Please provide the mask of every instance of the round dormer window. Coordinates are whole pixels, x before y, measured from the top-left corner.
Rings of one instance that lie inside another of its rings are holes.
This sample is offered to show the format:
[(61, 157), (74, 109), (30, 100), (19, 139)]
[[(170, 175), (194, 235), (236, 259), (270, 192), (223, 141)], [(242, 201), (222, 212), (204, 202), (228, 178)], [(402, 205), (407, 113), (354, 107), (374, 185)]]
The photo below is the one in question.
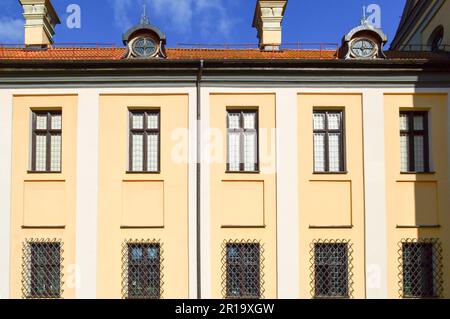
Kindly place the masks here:
[(444, 30), (442, 26), (438, 26), (433, 32), (430, 38), (429, 43), (430, 46), (432, 51), (435, 52), (440, 50), (443, 43), (444, 35)]
[(378, 49), (376, 44), (371, 40), (369, 39), (364, 38), (360, 39), (355, 39), (351, 45), (351, 50), (354, 55), (358, 58), (372, 58), (376, 54)]
[(152, 38), (148, 37), (142, 37), (144, 38), (139, 38), (134, 41), (132, 45), (132, 49), (135, 56), (140, 57), (147, 58), (152, 56), (156, 54), (158, 48), (156, 43)]

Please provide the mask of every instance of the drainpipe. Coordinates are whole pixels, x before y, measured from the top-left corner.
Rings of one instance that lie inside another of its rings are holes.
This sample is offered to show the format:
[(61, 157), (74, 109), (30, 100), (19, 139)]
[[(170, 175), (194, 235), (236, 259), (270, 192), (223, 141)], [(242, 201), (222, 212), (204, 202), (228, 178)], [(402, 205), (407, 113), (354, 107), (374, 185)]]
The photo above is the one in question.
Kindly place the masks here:
[(201, 153), (202, 155), (201, 142), (202, 138), (201, 133), (201, 83), (203, 72), (204, 60), (200, 60), (200, 65), (199, 65), (196, 83), (197, 93), (197, 106), (196, 110), (197, 124), (197, 158), (196, 177), (197, 181), (196, 190), (196, 220), (197, 228), (196, 226), (197, 254), (197, 298), (201, 300)]

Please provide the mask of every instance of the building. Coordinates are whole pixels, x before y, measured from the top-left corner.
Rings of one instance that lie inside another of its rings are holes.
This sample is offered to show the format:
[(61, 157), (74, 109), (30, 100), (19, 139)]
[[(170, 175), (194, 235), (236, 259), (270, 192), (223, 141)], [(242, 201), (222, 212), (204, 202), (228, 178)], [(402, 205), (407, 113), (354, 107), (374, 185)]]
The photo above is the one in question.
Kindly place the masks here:
[(409, 0), (406, 4), (396, 36), (393, 41), (391, 49), (396, 50), (409, 50), (414, 51), (427, 50), (436, 51), (441, 50), (446, 51), (450, 51), (450, 23), (445, 15), (450, 11), (450, 2), (445, 0), (424, 1), (418, 0)]
[[(450, 111), (450, 56), (441, 50), (405, 49), (409, 32), (429, 14), (437, 18), (448, 12), (448, 2), (417, 20), (404, 18), (392, 50), (386, 50), (387, 35), (364, 21), (344, 36), (338, 48), (294, 49), (282, 43), (282, 22), (288, 1), (256, 1), (254, 24), (260, 47), (251, 49), (166, 48), (166, 35), (143, 16), (138, 24), (123, 35), (123, 48), (60, 47), (51, 40), (59, 19), (49, 0), (22, 0), (25, 20), (25, 43), (24, 47), (0, 47), (0, 295), (5, 298), (413, 298), (450, 297), (450, 195)], [(428, 33), (422, 30), (423, 37), (411, 36), (422, 44), (428, 44)], [(447, 24), (443, 37), (448, 43)]]

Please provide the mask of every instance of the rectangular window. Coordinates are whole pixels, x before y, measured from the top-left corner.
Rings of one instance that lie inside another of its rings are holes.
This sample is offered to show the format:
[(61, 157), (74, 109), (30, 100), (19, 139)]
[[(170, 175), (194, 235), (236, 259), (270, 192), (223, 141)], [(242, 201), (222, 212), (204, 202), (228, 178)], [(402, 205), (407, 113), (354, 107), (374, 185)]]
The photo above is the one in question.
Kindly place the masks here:
[(226, 246), (226, 298), (249, 298), (256, 299), (261, 297), (261, 283), (260, 260), (260, 244), (255, 243), (253, 244), (228, 243)]
[(318, 110), (313, 112), (314, 147), (314, 172), (320, 173), (323, 172), (342, 172), (345, 170), (344, 155), (344, 130), (343, 111), (334, 111)]
[(430, 172), (429, 163), (429, 152), (428, 119), (428, 112), (407, 111), (409, 112), (400, 112), (400, 142), (401, 164), (401, 172)]
[(349, 297), (349, 271), (348, 248), (348, 244), (344, 243), (316, 243), (314, 246), (314, 270), (315, 274), (314, 279), (314, 285), (315, 291), (314, 296), (320, 298), (345, 298)]
[(161, 295), (161, 251), (159, 243), (128, 243), (127, 246), (128, 263), (127, 272), (127, 285), (128, 289), (127, 294), (127, 298), (144, 299), (159, 299)]
[(24, 282), (30, 284), (27, 288), (27, 298), (61, 298), (61, 244), (58, 242), (28, 242), (28, 255), (26, 258), (27, 278), (25, 278)]
[(62, 129), (62, 111), (32, 111), (32, 164), (31, 171), (38, 172), (61, 172)]
[(435, 272), (433, 262), (438, 259), (433, 256), (433, 243), (407, 242), (409, 243), (402, 243), (403, 275), (403, 296), (412, 298), (429, 297), (436, 297), (436, 292), (434, 280)]
[(160, 110), (132, 110), (130, 113), (130, 151), (129, 158), (130, 166), (129, 170), (132, 172), (160, 172)]
[(227, 171), (234, 172), (255, 172), (259, 170), (258, 157), (258, 115), (257, 111), (252, 111), (246, 110), (244, 111), (228, 111), (227, 120), (228, 141), (227, 164)]

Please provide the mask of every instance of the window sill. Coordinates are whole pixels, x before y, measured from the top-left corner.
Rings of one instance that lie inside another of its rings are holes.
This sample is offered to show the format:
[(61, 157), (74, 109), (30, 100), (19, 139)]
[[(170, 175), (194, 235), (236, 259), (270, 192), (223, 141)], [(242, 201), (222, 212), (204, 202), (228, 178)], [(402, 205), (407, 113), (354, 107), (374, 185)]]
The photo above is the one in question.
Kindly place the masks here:
[(156, 174), (161, 174), (161, 171), (150, 172), (148, 171), (126, 171), (126, 174), (134, 175), (149, 174), (149, 175)]
[(28, 174), (62, 174), (62, 171), (32, 171), (28, 170), (27, 173)]
[(353, 227), (353, 225), (326, 225), (322, 226), (316, 225), (309, 225), (309, 229), (352, 229)]
[(396, 225), (396, 228), (399, 229), (418, 229), (433, 228), (433, 229), (437, 228), (441, 228), (441, 225)]
[(259, 174), (262, 172), (258, 171), (225, 171), (226, 174)]
[(322, 300), (343, 300), (350, 299), (350, 297), (348, 296), (314, 296), (313, 299)]
[(348, 171), (343, 171), (339, 172), (313, 172), (313, 175), (344, 175), (348, 174)]
[(400, 172), (401, 175), (434, 175), (437, 173), (433, 171), (431, 172)]
[(65, 229), (66, 227), (65, 225), (61, 225), (45, 226), (34, 226), (22, 225), (21, 228), (25, 230), (26, 229), (32, 230), (33, 229), (49, 229), (47, 230), (54, 229)]

